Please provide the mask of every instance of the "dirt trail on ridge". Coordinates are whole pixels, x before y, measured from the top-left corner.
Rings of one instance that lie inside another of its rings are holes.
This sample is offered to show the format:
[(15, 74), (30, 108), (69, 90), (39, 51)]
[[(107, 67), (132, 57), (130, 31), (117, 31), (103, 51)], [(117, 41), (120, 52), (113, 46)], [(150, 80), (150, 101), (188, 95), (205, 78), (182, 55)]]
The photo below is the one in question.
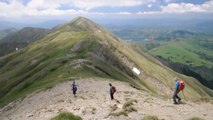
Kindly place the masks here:
[[(128, 83), (116, 81), (112, 81), (96, 78), (89, 78), (87, 79), (76, 80), (76, 84), (78, 85), (77, 97), (73, 96), (70, 85), (70, 82), (64, 82), (59, 84), (52, 88), (38, 92), (35, 92), (29, 95), (24, 98), (11, 103), (5, 107), (0, 110), (0, 120), (49, 120), (61, 112), (72, 112), (73, 114), (81, 116), (85, 120), (141, 120), (144, 116), (149, 115), (156, 115), (159, 119), (172, 120), (181, 120), (188, 119), (194, 117), (198, 117), (207, 120), (213, 120), (213, 104), (209, 103), (194, 103), (187, 100), (185, 104), (173, 105), (171, 99), (161, 98), (158, 96), (142, 91), (140, 91), (130, 86)], [(120, 111), (124, 110), (123, 105), (128, 103), (133, 103), (128, 106), (135, 109), (133, 111), (129, 111), (127, 116), (122, 115), (116, 116), (115, 114), (120, 112)], [(109, 94), (109, 81), (116, 87), (117, 91), (114, 96), (116, 100), (111, 101)]]

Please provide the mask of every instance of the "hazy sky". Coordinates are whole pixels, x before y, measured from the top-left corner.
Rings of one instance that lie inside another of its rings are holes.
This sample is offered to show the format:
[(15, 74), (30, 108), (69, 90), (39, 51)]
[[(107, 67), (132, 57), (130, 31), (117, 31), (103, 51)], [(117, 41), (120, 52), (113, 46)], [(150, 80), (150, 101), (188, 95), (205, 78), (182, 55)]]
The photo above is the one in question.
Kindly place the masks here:
[(32, 21), (30, 22), (60, 19), (66, 20), (64, 19), (72, 18), (78, 16), (82, 16), (96, 18), (123, 18), (154, 17), (152, 18), (159, 17), (177, 17), (182, 18), (213, 19), (213, 0), (0, 0), (0, 20), (13, 21)]

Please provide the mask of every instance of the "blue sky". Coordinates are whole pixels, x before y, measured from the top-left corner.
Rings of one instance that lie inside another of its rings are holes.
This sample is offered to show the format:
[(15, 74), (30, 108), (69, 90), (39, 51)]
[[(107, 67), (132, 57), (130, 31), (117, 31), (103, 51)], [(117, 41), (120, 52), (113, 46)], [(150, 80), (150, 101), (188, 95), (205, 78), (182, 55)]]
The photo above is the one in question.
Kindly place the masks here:
[(125, 18), (136, 18), (145, 17), (149, 18), (150, 17), (154, 18), (165, 17), (178, 17), (183, 19), (187, 16), (188, 18), (197, 19), (213, 19), (213, 0), (0, 0), (0, 20), (11, 21), (23, 21), (21, 22), (29, 21), (33, 22), (38, 21), (43, 21), (47, 20), (60, 19), (64, 20), (78, 16), (82, 16), (94, 18), (120, 18), (118, 17)]

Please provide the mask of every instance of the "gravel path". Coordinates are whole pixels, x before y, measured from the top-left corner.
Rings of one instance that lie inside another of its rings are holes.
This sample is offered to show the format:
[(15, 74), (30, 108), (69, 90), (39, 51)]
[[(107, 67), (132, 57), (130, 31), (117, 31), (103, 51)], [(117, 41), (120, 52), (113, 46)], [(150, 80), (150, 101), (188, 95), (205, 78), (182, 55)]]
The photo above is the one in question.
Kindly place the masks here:
[[(78, 86), (77, 96), (75, 97), (73, 96), (71, 91), (70, 82), (61, 83), (50, 89), (43, 91), (33, 93), (24, 98), (11, 103), (7, 106), (1, 109), (0, 110), (0, 120), (49, 120), (53, 117), (64, 111), (68, 111), (80, 116), (85, 120), (140, 120), (146, 115), (155, 115), (159, 117), (157, 118), (168, 120), (181, 120), (188, 119), (192, 117), (198, 117), (207, 120), (212, 120), (213, 116), (213, 104), (207, 103), (193, 103), (185, 100), (185, 104), (173, 105), (172, 100), (153, 95), (143, 91), (140, 91), (132, 87), (127, 83), (115, 81), (96, 78), (90, 78), (86, 79), (77, 80), (76, 82)], [(116, 87), (117, 91), (114, 96), (115, 100), (111, 101), (109, 94), (109, 81)], [(131, 103), (128, 108), (134, 108), (134, 110), (127, 112), (128, 116), (121, 115), (116, 117), (116, 113), (124, 111), (123, 105), (129, 103)]]

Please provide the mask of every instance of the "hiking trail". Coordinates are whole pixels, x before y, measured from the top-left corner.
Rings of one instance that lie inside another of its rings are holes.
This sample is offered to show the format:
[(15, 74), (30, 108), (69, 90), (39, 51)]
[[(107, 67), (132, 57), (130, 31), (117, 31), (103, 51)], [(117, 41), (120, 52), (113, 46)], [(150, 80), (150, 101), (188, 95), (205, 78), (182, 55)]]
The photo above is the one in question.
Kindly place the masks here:
[[(212, 120), (213, 116), (213, 103), (196, 103), (184, 100), (185, 104), (174, 105), (171, 98), (165, 98), (142, 91), (136, 89), (132, 87), (127, 83), (118, 81), (106, 80), (102, 78), (89, 78), (85, 79), (76, 80), (76, 83), (78, 86), (77, 96), (76, 97), (72, 94), (71, 87), (71, 82), (64, 82), (59, 84), (54, 87), (27, 95), (26, 97), (13, 102), (1, 109), (0, 110), (0, 120), (49, 120), (61, 112), (72, 112), (73, 114), (81, 116), (85, 120), (141, 120), (144, 116), (149, 115), (156, 115), (159, 119), (172, 120), (179, 120), (188, 119), (194, 117), (198, 117), (207, 120)], [(114, 95), (115, 100), (111, 101), (109, 93), (109, 83), (116, 87), (116, 91), (117, 91)], [(128, 116), (120, 115), (125, 109)]]

